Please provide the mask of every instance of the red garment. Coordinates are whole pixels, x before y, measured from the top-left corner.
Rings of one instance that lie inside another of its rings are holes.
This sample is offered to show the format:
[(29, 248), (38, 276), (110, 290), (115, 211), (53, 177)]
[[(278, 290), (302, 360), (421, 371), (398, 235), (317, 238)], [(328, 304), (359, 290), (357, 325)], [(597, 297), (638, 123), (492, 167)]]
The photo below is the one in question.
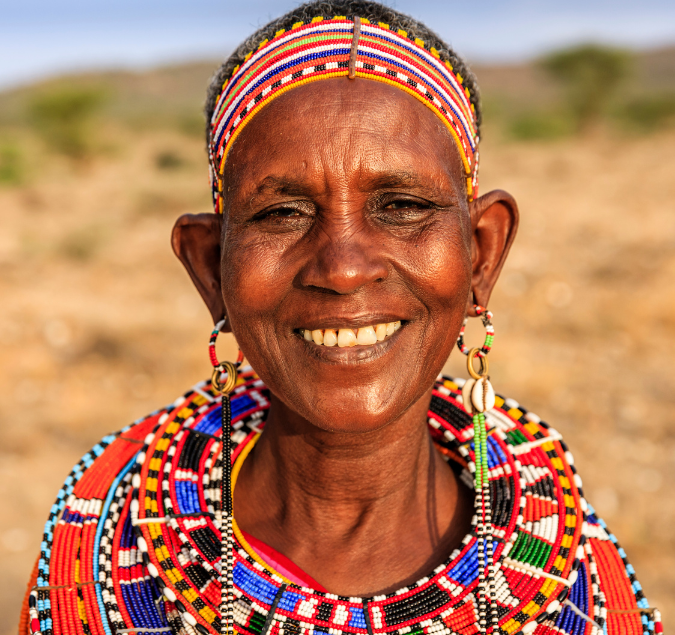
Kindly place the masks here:
[(252, 549), (273, 569), (280, 573), (292, 582), (301, 586), (312, 588), (324, 592), (328, 592), (321, 585), (288, 558), (265, 543), (251, 535), (241, 529), (241, 532)]

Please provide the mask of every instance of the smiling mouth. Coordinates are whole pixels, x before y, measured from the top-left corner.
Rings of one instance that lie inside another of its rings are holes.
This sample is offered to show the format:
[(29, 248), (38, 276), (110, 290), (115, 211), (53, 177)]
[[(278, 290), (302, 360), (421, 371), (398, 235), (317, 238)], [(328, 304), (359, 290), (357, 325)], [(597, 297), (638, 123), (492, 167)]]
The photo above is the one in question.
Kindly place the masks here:
[(299, 329), (299, 334), (307, 341), (320, 346), (347, 348), (358, 346), (372, 346), (386, 339), (399, 330), (402, 324), (400, 320), (358, 328), (318, 329), (313, 330), (305, 328)]

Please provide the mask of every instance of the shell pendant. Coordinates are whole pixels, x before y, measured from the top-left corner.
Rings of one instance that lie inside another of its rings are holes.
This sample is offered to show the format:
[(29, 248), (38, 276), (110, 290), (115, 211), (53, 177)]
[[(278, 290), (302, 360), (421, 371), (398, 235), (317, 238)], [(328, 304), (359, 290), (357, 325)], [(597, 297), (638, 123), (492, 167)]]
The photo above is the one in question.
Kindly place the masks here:
[(477, 412), (482, 413), (490, 411), (495, 405), (495, 393), (490, 381), (485, 375), (477, 379), (468, 379), (465, 383), (462, 389), (462, 399), (464, 407), (468, 414), (472, 415)]

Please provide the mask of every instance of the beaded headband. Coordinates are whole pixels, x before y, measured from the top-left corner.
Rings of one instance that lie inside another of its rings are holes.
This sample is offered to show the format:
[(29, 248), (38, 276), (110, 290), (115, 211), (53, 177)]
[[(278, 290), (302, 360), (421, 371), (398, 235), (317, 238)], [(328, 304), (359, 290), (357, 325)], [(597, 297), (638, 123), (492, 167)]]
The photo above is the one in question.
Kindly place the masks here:
[(466, 176), (468, 199), (473, 200), (477, 193), (478, 139), (475, 110), (462, 78), (447, 61), (442, 61), (435, 48), (426, 49), (423, 40), (409, 38), (404, 30), (393, 31), (384, 23), (374, 24), (363, 18), (337, 16), (331, 20), (318, 17), (307, 23), (297, 22), (291, 29), (278, 31), (273, 39), (263, 41), (255, 52), (249, 53), (224, 84), (215, 106), (211, 123), (211, 141), (209, 145), (210, 172), (215, 211), (222, 214), (222, 175), (227, 154), (237, 136), (251, 119), (265, 104), (294, 87), (318, 80), (344, 76), (366, 78), (399, 87), (431, 109), (443, 122), (451, 134), (459, 150)]

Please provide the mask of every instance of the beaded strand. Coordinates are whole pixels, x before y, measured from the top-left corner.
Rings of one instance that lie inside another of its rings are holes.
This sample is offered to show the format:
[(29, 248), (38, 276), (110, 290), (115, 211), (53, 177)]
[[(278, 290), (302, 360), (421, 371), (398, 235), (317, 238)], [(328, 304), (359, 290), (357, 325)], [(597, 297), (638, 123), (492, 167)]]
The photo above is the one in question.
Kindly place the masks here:
[(235, 603), (233, 574), (234, 566), (234, 549), (232, 479), (231, 407), (229, 394), (223, 393), (221, 398), (222, 426), (222, 445), (221, 464), (222, 468), (221, 489), (221, 560), (222, 564), (221, 581), (221, 635), (232, 635), (234, 631), (234, 601)]
[[(241, 349), (234, 364), (221, 364), (218, 360), (216, 349), (216, 339), (226, 324), (227, 316), (215, 325), (210, 337), (209, 346), (209, 357), (214, 369), (212, 384), (214, 389), (221, 393), (221, 464), (222, 469), (221, 484), (220, 526), (221, 536), (221, 599), (220, 604), (221, 626), (221, 635), (234, 635), (235, 596), (234, 587), (234, 550), (235, 546), (233, 524), (232, 459), (232, 449), (231, 428), (232, 418), (230, 394), (236, 385), (237, 379), (236, 374), (244, 359)], [(224, 371), (228, 375), (225, 383), (220, 383), (220, 376)]]

